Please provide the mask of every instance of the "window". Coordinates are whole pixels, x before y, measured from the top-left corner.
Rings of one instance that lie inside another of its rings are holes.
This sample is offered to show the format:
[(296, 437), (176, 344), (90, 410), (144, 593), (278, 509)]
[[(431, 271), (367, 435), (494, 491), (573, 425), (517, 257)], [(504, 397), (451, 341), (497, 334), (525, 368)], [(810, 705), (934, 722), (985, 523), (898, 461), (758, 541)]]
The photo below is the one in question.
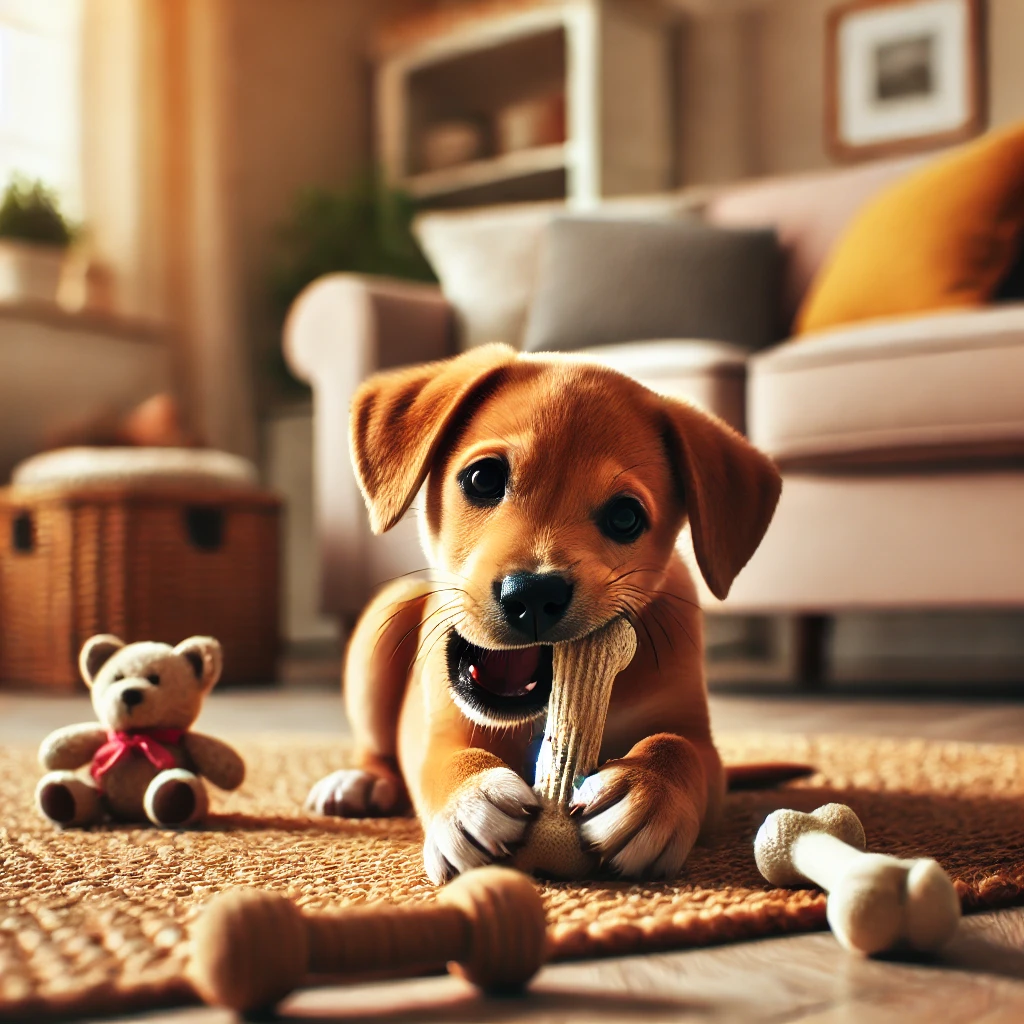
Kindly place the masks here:
[(82, 0), (0, 0), (0, 187), (4, 187), (14, 172), (41, 179), (59, 193), (64, 210), (73, 217), (81, 216), (80, 131), (80, 53)]

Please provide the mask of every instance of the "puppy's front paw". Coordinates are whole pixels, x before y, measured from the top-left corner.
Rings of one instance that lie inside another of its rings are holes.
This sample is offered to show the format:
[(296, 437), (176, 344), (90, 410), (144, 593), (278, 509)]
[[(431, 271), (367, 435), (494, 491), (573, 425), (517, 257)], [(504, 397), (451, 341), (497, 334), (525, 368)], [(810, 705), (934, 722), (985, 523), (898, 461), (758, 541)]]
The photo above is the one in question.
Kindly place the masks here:
[(474, 776), (467, 785), (453, 796), (443, 810), (433, 818), (427, 830), (424, 845), (424, 864), (427, 874), (435, 884), (443, 884), (459, 873), (508, 857), (524, 840), (529, 825), (540, 809), (540, 800), (522, 778), (509, 768), (493, 767)]
[(318, 781), (312, 788), (305, 802), (305, 809), (320, 815), (347, 817), (369, 817), (386, 816), (396, 813), (400, 798), (400, 787), (394, 778), (361, 769), (343, 769), (334, 772)]
[(572, 813), (579, 819), (581, 838), (605, 865), (624, 878), (672, 879), (678, 875), (700, 831), (700, 813), (687, 794), (679, 791), (655, 772), (641, 766), (620, 763), (605, 768), (586, 779), (576, 792)]

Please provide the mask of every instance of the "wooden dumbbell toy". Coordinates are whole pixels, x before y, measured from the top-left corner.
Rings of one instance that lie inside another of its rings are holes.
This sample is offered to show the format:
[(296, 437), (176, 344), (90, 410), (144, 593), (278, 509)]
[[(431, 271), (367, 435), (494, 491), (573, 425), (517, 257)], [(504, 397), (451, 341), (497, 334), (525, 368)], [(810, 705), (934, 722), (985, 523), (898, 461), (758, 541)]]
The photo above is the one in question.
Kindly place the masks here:
[(866, 839), (862, 824), (854, 812), (844, 805), (832, 802), (809, 813), (779, 809), (768, 816), (755, 838), (755, 858), (761, 874), (775, 886), (792, 887), (810, 882), (827, 891), (827, 920), (837, 939), (845, 948), (871, 954), (903, 946), (922, 951), (935, 951), (947, 943), (955, 931), (960, 917), (960, 902), (952, 882), (937, 862), (930, 859), (905, 860), (865, 851)]
[(596, 858), (582, 849), (577, 822), (568, 813), (576, 785), (597, 768), (613, 683), (634, 656), (637, 644), (634, 629), (625, 618), (617, 618), (601, 629), (578, 640), (553, 645), (552, 686), (545, 735), (537, 763), (534, 788), (542, 800), (542, 810), (512, 862), (521, 869), (559, 878), (586, 878), (597, 866)]
[(216, 897), (203, 911), (192, 930), (193, 954), (188, 973), (198, 993), (208, 1003), (246, 1012), (274, 1005), (303, 984), (308, 975), (363, 975), (377, 971), (417, 973), (445, 966), (483, 989), (501, 991), (525, 985), (544, 963), (546, 948), (546, 926), (544, 909), (538, 891), (526, 875), (508, 868), (486, 867), (465, 873), (441, 891), (435, 903), (411, 905), (382, 904), (359, 906), (331, 913), (306, 914), (284, 896), (260, 890), (238, 888)]

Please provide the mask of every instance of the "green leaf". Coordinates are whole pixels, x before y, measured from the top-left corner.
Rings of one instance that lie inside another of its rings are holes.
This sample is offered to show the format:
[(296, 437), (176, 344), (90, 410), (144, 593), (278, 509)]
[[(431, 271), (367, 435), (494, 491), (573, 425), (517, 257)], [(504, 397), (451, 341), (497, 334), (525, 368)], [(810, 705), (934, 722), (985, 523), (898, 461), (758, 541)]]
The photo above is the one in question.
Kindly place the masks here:
[(61, 215), (57, 196), (41, 182), (16, 175), (12, 179), (5, 190), (0, 208), (0, 238), (8, 238), (37, 243), (65, 247), (73, 241), (78, 229)]
[(413, 237), (411, 226), (416, 210), (415, 202), (406, 194), (385, 188), (375, 174), (357, 175), (348, 186), (341, 189), (305, 188), (296, 195), (289, 221), (279, 229), (280, 252), (271, 272), (270, 290), (278, 315), (283, 318), (292, 302), (306, 286), (324, 274), (343, 272), (388, 276), (421, 281), (436, 281), (436, 277)]

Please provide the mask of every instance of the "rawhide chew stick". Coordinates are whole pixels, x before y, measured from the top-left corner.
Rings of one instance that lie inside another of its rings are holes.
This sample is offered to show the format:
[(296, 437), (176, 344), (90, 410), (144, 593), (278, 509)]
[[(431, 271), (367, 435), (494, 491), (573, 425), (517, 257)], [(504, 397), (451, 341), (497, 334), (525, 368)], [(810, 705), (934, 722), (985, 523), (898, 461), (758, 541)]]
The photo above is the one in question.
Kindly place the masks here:
[(779, 809), (768, 816), (755, 838), (755, 858), (761, 874), (775, 886), (790, 887), (810, 882), (827, 891), (827, 920), (838, 941), (846, 948), (869, 954), (904, 946), (923, 951), (936, 951), (952, 938), (961, 915), (960, 902), (952, 881), (933, 859), (902, 860), (891, 856), (864, 852), (867, 843), (862, 824), (850, 807), (832, 802), (809, 813)]
[(250, 1011), (272, 1006), (303, 984), (308, 975), (363, 975), (376, 971), (415, 973), (446, 965), (482, 989), (506, 990), (524, 985), (538, 971), (546, 955), (546, 919), (540, 896), (531, 881), (520, 872), (493, 866), (466, 872), (439, 892), (436, 903), (401, 906), (387, 903), (354, 907), (331, 913), (307, 914), (282, 895), (255, 889), (236, 889), (215, 897), (202, 913), (192, 930), (193, 954), (188, 973), (203, 1001), (238, 1011)]
[(597, 768), (613, 684), (617, 675), (630, 663), (636, 651), (636, 635), (629, 621), (619, 617), (606, 626), (578, 640), (554, 645), (552, 686), (545, 736), (538, 760), (534, 787), (543, 800), (543, 809), (514, 860), (515, 867), (560, 878), (583, 878), (596, 867), (596, 859), (581, 848), (577, 824), (568, 814), (575, 786)]

